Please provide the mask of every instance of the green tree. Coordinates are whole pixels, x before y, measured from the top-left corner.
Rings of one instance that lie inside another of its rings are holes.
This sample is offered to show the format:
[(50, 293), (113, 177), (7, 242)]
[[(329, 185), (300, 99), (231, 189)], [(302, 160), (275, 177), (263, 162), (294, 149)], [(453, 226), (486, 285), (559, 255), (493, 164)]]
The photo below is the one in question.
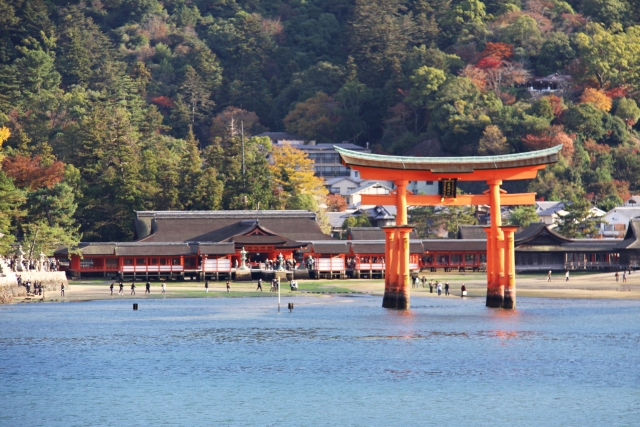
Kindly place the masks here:
[(478, 147), (478, 154), (483, 155), (489, 155), (506, 154), (510, 148), (506, 138), (502, 133), (499, 127), (492, 125), (488, 125), (485, 129), (481, 138), (480, 139)]
[(569, 63), (575, 59), (576, 54), (567, 35), (561, 32), (554, 32), (546, 38), (541, 47), (536, 65), (539, 75), (547, 75), (558, 72), (562, 72)]
[(404, 59), (409, 44), (415, 31), (415, 26), (411, 19), (403, 13), (404, 9), (400, 0), (382, 0), (373, 2), (366, 0), (356, 0), (351, 24), (350, 50), (359, 67), (362, 71), (361, 76), (366, 85), (378, 86), (390, 76), (393, 64)]
[(628, 98), (621, 98), (618, 102), (615, 111), (615, 115), (624, 121), (627, 126), (630, 127), (636, 123), (640, 117), (640, 109), (636, 104), (635, 100)]
[(6, 176), (2, 170), (0, 170), (0, 253), (6, 254), (15, 240), (15, 235), (13, 234), (15, 222), (17, 219), (24, 215), (24, 212), (20, 209), (25, 200), (24, 194), (15, 187), (11, 179)]
[(595, 238), (598, 233), (599, 225), (602, 221), (595, 219), (590, 210), (592, 207), (589, 201), (583, 197), (574, 197), (570, 203), (566, 204), (564, 210), (568, 212), (562, 219), (561, 223), (559, 224), (558, 231), (563, 235), (570, 238), (582, 238), (584, 237)]
[(536, 212), (535, 207), (531, 206), (518, 206), (512, 210), (509, 222), (511, 225), (515, 225), (521, 228), (525, 228), (532, 223), (539, 222), (539, 218)]
[(74, 216), (77, 206), (74, 200), (73, 189), (64, 183), (60, 183), (51, 188), (43, 188), (29, 193), (27, 199), (28, 213), (19, 226), (23, 231), (23, 241), (25, 245), (29, 245), (29, 255), (32, 259), (42, 252), (48, 255), (52, 255), (54, 250), (61, 246), (75, 249), (80, 241), (79, 227), (76, 223)]

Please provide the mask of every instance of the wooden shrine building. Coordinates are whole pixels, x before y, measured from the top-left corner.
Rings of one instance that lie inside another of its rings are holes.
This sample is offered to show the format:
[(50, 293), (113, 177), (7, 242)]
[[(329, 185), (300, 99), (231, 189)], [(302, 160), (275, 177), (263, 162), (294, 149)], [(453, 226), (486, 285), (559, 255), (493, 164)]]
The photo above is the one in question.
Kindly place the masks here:
[(145, 211), (136, 213), (133, 242), (82, 243), (79, 248), (83, 257), (75, 256), (68, 257), (68, 251), (63, 248), (55, 253), (56, 258), (69, 260), (67, 270), (73, 277), (96, 276), (128, 278), (151, 278), (182, 279), (186, 278), (209, 279), (232, 278), (232, 274), (242, 262), (241, 251), (245, 250), (249, 269), (259, 269), (282, 255), (285, 260), (292, 260), (312, 241), (332, 241), (331, 237), (323, 234), (317, 222), (315, 213), (304, 211)]

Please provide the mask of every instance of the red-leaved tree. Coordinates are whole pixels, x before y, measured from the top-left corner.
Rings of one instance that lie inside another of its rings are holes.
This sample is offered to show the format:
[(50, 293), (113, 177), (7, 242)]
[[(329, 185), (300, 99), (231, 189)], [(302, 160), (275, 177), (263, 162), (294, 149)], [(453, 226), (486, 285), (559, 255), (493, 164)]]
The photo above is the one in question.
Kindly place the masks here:
[(64, 176), (64, 163), (60, 161), (53, 162), (51, 165), (47, 166), (42, 165), (40, 156), (29, 157), (18, 154), (16, 156), (6, 157), (2, 163), (2, 169), (5, 174), (12, 179), (17, 187), (33, 191), (42, 187), (50, 188), (61, 181)]

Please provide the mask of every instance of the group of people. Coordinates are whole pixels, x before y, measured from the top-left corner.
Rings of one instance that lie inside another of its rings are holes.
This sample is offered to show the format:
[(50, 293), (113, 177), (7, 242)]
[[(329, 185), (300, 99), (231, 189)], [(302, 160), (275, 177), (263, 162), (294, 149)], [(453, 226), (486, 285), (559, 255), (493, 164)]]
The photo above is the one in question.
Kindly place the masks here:
[[(623, 271), (622, 274), (622, 283), (626, 283), (627, 281), (627, 271)], [(615, 281), (618, 282), (619, 282), (620, 275), (619, 272), (616, 272), (615, 275)], [(629, 274), (631, 274), (631, 270), (629, 270)]]
[[(124, 285), (122, 281), (120, 281), (118, 287), (118, 295), (124, 295)], [(151, 285), (148, 280), (145, 285), (145, 295), (151, 293)], [(130, 295), (136, 295), (136, 290), (135, 292), (136, 287), (135, 282), (132, 282), (130, 286), (131, 290)], [(161, 293), (164, 294), (166, 293), (166, 282), (162, 282), (162, 289)], [(114, 281), (110, 286), (110, 294), (113, 295), (115, 285)], [(208, 289), (208, 281), (206, 286)]]
[(17, 275), (17, 281), (19, 286), (24, 286), (28, 295), (31, 294), (35, 296), (42, 296), (43, 292), (43, 286), (42, 282), (36, 281), (32, 282), (29, 280), (23, 283), (21, 276)]
[[(263, 270), (278, 270), (280, 267), (280, 261), (276, 258), (272, 260), (268, 259), (263, 262), (255, 262), (248, 261), (248, 264), (256, 267)], [(283, 269), (290, 271), (295, 269), (297, 265), (296, 259), (283, 259)]]
[[(422, 277), (416, 276), (412, 280), (412, 288), (419, 288), (422, 284), (422, 288), (426, 288), (428, 281), (429, 292), (433, 294), (434, 288), (438, 296), (441, 296), (444, 288), (445, 297), (450, 295), (450, 285), (446, 280), (443, 285), (443, 283), (437, 280), (435, 282), (432, 278), (429, 283), (427, 278), (423, 276)], [(466, 296), (467, 291), (466, 287), (463, 282), (461, 289), (461, 295), (462, 297)]]
[(3, 257), (3, 261), (9, 266), (10, 270), (14, 272), (21, 271), (42, 271), (55, 272), (59, 270), (59, 262), (56, 260), (45, 258), (44, 263), (38, 260), (28, 259), (23, 259), (16, 257)]

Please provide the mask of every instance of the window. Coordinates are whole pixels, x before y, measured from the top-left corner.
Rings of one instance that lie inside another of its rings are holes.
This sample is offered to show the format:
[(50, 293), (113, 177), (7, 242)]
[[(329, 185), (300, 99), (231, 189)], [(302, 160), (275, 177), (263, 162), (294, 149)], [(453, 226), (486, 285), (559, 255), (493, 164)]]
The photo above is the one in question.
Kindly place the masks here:
[(150, 261), (150, 265), (158, 265), (158, 259), (156, 258), (151, 258)]
[(124, 261), (124, 265), (128, 266), (132, 266), (133, 264), (133, 258), (125, 258)]
[(160, 258), (160, 265), (168, 265), (167, 260), (167, 258)]
[(426, 185), (434, 185), (434, 181), (426, 181)]
[(172, 258), (172, 265), (180, 265), (180, 258)]
[(136, 265), (141, 266), (146, 265), (146, 258), (140, 258), (136, 259)]
[(106, 259), (106, 267), (110, 269), (114, 269), (118, 268), (118, 260), (114, 258), (108, 258), (110, 259)]

